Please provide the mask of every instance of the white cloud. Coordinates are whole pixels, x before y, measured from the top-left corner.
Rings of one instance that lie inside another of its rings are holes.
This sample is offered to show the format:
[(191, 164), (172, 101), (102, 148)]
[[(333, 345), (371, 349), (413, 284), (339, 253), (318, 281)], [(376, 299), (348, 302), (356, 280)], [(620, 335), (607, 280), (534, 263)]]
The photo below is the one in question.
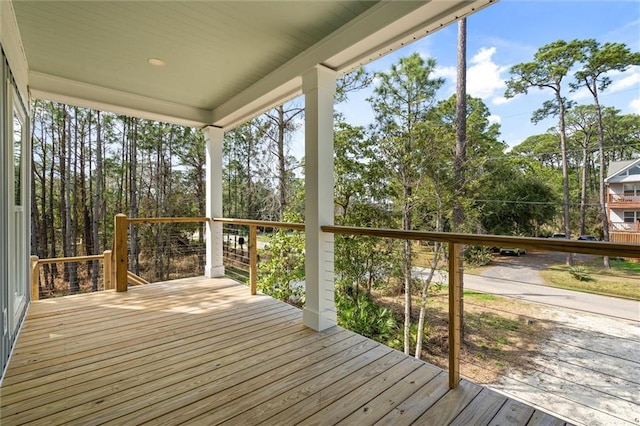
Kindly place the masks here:
[[(640, 87), (640, 66), (633, 66), (623, 72), (617, 71), (612, 71), (606, 74), (613, 82), (607, 87), (603, 93), (598, 93), (600, 95), (604, 94), (609, 95), (631, 89), (634, 87)], [(585, 87), (581, 87), (580, 89), (570, 94), (570, 99), (578, 101), (581, 100), (592, 99), (592, 93)]]
[(630, 101), (629, 106), (632, 112), (636, 114), (640, 114), (640, 98), (637, 98)]
[(581, 88), (574, 92), (570, 93), (569, 98), (569, 99), (573, 100), (578, 101), (586, 99), (592, 99), (593, 96), (589, 90), (585, 87), (581, 87)]
[(504, 79), (501, 74), (508, 70), (508, 66), (500, 66), (494, 62), (493, 57), (497, 50), (494, 46), (487, 48), (483, 47), (470, 60), (471, 65), (467, 71), (467, 92), (472, 96), (484, 99), (497, 97), (497, 93), (504, 91), (505, 87)]
[(451, 82), (455, 85), (455, 82), (457, 78), (457, 71), (456, 67), (440, 67), (436, 66), (432, 73), (432, 78), (438, 78), (442, 77)]
[(492, 99), (492, 103), (495, 105), (502, 105), (510, 102), (514, 100), (516, 98), (507, 98), (503, 96), (497, 96)]
[(501, 124), (502, 120), (501, 121), (501, 116), (492, 114), (487, 118), (489, 122), (489, 123), (494, 124), (494, 123), (499, 124)]
[[(501, 97), (505, 87), (504, 79), (501, 74), (508, 70), (508, 66), (500, 66), (493, 61), (493, 56), (497, 50), (495, 47), (483, 47), (469, 60), (469, 64), (467, 68), (467, 93), (471, 96), (483, 99), (491, 99), (494, 104), (503, 104), (509, 101)], [(448, 91), (452, 94), (455, 93), (455, 84), (457, 77), (457, 69), (454, 65), (447, 67), (436, 67), (432, 75), (434, 77), (444, 77), (451, 85)]]
[[(635, 66), (622, 73), (617, 72), (609, 74), (613, 81), (610, 86), (606, 90), (609, 92), (614, 93), (626, 90), (640, 84), (640, 66)], [(616, 75), (622, 76), (622, 78), (615, 79)]]

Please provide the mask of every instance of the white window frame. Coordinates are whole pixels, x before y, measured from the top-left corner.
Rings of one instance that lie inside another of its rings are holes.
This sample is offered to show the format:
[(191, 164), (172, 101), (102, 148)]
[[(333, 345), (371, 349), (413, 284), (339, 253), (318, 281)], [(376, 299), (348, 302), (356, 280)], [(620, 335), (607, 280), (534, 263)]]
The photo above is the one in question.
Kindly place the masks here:
[[(28, 125), (26, 113), (11, 79), (6, 81), (8, 98), (6, 123), (8, 140), (6, 152), (8, 160), (7, 177), (9, 185), (8, 197), (9, 206), (8, 231), (14, 235), (9, 240), (10, 244), (8, 253), (9, 261), (9, 298), (8, 302), (11, 309), (9, 328), (13, 334), (18, 326), (27, 301), (28, 275), (28, 258), (27, 249), (28, 239), (27, 227), (29, 222), (27, 214), (29, 210), (27, 192), (28, 181), (27, 170), (29, 166), (28, 145)], [(20, 205), (16, 205), (15, 186), (15, 168), (14, 157), (15, 153), (14, 126), (14, 117), (21, 122), (20, 167)]]

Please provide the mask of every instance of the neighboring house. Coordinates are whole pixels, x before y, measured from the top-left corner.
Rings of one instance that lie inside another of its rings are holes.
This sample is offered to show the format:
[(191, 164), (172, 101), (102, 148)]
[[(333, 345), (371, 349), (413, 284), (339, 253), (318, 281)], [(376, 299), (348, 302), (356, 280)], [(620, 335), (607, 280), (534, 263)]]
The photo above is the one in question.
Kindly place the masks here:
[(635, 160), (617, 161), (610, 163), (605, 181), (607, 189), (607, 202), (606, 206), (609, 224), (610, 240), (618, 242), (631, 242), (636, 243), (640, 242), (640, 158)]

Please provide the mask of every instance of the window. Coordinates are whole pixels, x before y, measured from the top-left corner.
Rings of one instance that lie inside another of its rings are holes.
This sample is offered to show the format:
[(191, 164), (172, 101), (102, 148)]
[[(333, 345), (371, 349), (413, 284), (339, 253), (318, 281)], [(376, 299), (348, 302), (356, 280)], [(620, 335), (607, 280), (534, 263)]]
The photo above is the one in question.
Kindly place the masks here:
[(624, 195), (627, 196), (633, 196), (640, 195), (640, 184), (624, 184), (623, 187)]
[(633, 223), (638, 219), (640, 219), (640, 211), (624, 211), (623, 214), (623, 219), (625, 223)]
[(635, 166), (630, 169), (629, 169), (627, 174), (630, 175), (640, 175), (640, 166)]

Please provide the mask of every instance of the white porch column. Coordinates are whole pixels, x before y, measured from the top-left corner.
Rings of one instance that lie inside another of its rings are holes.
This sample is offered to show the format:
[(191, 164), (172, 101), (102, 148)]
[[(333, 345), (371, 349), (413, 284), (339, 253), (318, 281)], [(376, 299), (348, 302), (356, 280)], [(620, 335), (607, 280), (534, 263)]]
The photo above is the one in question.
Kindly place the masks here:
[(333, 111), (333, 99), (335, 91), (336, 77), (335, 72), (325, 67), (318, 65), (303, 75), (303, 90), (305, 97), (305, 201), (306, 247), (306, 276), (305, 280), (306, 298), (303, 321), (306, 326), (316, 330), (322, 330), (335, 325), (337, 320), (334, 298), (334, 239), (333, 234), (321, 232), (320, 226), (334, 224)]
[[(223, 179), (222, 175), (223, 171), (222, 154), (224, 131), (220, 128), (210, 126), (205, 128), (206, 158), (206, 215), (209, 219), (216, 217), (222, 217), (223, 213), (222, 204)], [(223, 245), (222, 224), (218, 223), (208, 222), (206, 229), (206, 262), (204, 275), (211, 278), (224, 276), (223, 255)]]

